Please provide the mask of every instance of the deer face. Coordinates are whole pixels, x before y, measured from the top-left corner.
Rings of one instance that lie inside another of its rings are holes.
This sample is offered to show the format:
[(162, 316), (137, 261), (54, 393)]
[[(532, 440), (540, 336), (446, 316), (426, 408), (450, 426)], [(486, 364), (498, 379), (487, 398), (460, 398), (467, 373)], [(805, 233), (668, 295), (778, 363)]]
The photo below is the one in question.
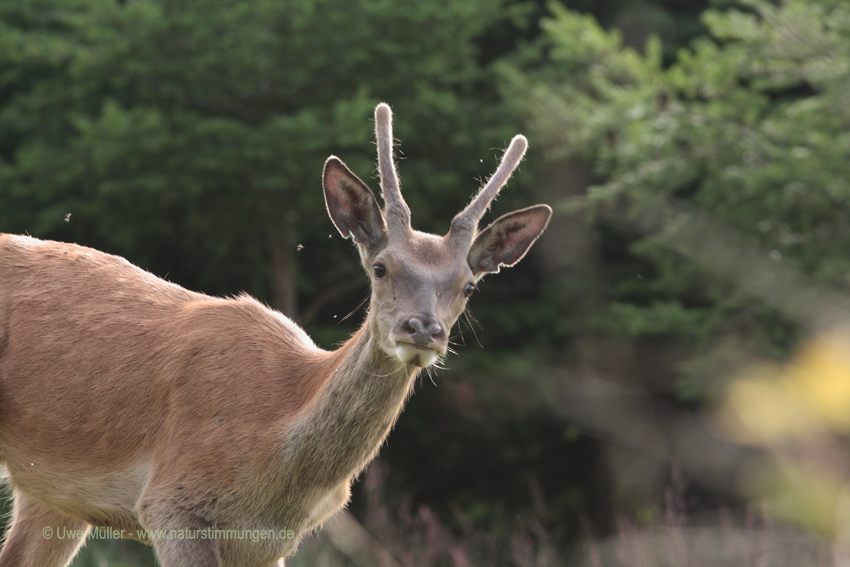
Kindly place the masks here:
[(477, 230), (478, 222), (492, 199), (516, 167), (525, 149), (525, 139), (519, 136), (513, 140), (497, 172), (468, 207), (454, 217), (449, 233), (442, 237), (412, 230), (410, 226), (410, 211), (401, 196), (392, 156), (392, 139), (389, 107), (381, 103), (376, 110), (376, 134), (378, 142), (379, 166), (386, 210), (382, 212), (372, 191), (335, 156), (326, 161), (323, 177), (324, 192), (329, 215), (341, 234), (357, 243), (363, 263), (372, 284), (370, 315), (378, 342), (387, 355), (405, 364), (425, 368), (446, 353), (449, 332), (463, 310), (478, 281), (487, 273), (496, 273), (503, 266), (511, 266), (520, 260), (545, 228), (551, 215), (551, 209), (545, 205), (539, 205), (504, 215), (482, 231)]
[(390, 244), (369, 260), (366, 267), (372, 279), (372, 314), (382, 340), (381, 345), (385, 352), (405, 363), (421, 367), (429, 366), (446, 353), (450, 330), (466, 306), (467, 298), (475, 288), (474, 276), (464, 258), (459, 258), (453, 249), (447, 245), (444, 239), (428, 234), (412, 231), (406, 241)]

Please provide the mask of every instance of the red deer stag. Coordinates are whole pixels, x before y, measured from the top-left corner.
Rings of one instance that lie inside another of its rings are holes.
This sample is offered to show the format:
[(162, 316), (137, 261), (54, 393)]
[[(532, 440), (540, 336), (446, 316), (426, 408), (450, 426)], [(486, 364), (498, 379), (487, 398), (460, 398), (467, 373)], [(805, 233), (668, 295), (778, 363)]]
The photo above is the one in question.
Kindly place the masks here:
[(0, 455), (14, 492), (14, 512), (0, 558), (2, 567), (58, 567), (68, 565), (91, 527), (152, 543), (162, 567), (281, 567), (302, 536), (347, 504), (352, 481), (376, 454), (401, 411), (418, 373), (446, 354), (449, 333), (481, 276), (518, 263), (547, 225), (552, 210), (543, 204), (506, 214), (479, 232), (478, 223), (525, 153), (527, 141), (515, 136), (495, 174), (441, 237), (410, 229), (410, 210), (401, 196), (393, 155), (390, 107), (382, 103), (375, 111), (380, 181), (386, 208), (382, 211), (372, 191), (335, 156), (327, 159), (322, 177), (327, 210), (339, 233), (355, 242), (371, 284), (371, 301), (364, 325), (336, 351), (321, 350), (293, 321), (246, 296), (223, 300), (188, 291), (139, 269), (123, 259), (81, 246), (0, 234)]

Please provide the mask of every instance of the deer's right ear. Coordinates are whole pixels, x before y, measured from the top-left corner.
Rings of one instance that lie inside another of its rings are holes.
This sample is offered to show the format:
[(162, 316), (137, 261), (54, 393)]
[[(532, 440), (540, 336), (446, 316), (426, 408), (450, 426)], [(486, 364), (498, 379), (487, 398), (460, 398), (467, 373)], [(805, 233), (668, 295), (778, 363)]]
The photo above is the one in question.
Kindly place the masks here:
[(327, 210), (334, 224), (344, 238), (350, 238), (372, 252), (383, 244), (387, 236), (386, 222), (375, 197), (372, 191), (335, 156), (331, 156), (325, 163), (323, 175), (323, 186)]

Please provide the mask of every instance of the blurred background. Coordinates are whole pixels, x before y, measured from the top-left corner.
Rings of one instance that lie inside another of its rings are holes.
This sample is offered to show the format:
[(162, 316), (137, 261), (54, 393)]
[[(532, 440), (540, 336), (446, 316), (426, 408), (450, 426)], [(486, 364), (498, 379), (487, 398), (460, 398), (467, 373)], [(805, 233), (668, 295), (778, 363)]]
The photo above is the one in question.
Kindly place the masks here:
[[(117, 255), (187, 288), (224, 297), (245, 291), (292, 317), (324, 348), (334, 348), (362, 323), (369, 287), (352, 244), (341, 239), (324, 211), (320, 179), (324, 159), (335, 153), (377, 191), (372, 111), (383, 100), (394, 108), (400, 175), (415, 228), (440, 234), (495, 166), (512, 135), (526, 133), (531, 150), (488, 218), (543, 201), (556, 211), (547, 232), (518, 266), (485, 280), (453, 333), (457, 351), (431, 381), (425, 376), (384, 448), (356, 485), (350, 508), (305, 542), (287, 565), (368, 566), (850, 565), (850, 9), (845, 0), (568, 0), (437, 0), (405, 3), (375, 0), (0, 0), (0, 231), (85, 244)], [(74, 567), (139, 567), (156, 565), (151, 550), (134, 542), (90, 539)]]

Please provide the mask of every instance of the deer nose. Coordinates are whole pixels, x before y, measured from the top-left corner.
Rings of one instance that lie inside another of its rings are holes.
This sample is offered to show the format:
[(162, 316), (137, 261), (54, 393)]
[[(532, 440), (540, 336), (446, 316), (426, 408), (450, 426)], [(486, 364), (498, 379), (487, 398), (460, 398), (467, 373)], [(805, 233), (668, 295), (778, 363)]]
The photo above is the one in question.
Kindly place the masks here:
[(432, 317), (425, 315), (416, 315), (403, 322), (401, 326), (402, 330), (409, 335), (416, 346), (427, 346), (444, 338), (445, 334), (444, 330), (437, 320)]

